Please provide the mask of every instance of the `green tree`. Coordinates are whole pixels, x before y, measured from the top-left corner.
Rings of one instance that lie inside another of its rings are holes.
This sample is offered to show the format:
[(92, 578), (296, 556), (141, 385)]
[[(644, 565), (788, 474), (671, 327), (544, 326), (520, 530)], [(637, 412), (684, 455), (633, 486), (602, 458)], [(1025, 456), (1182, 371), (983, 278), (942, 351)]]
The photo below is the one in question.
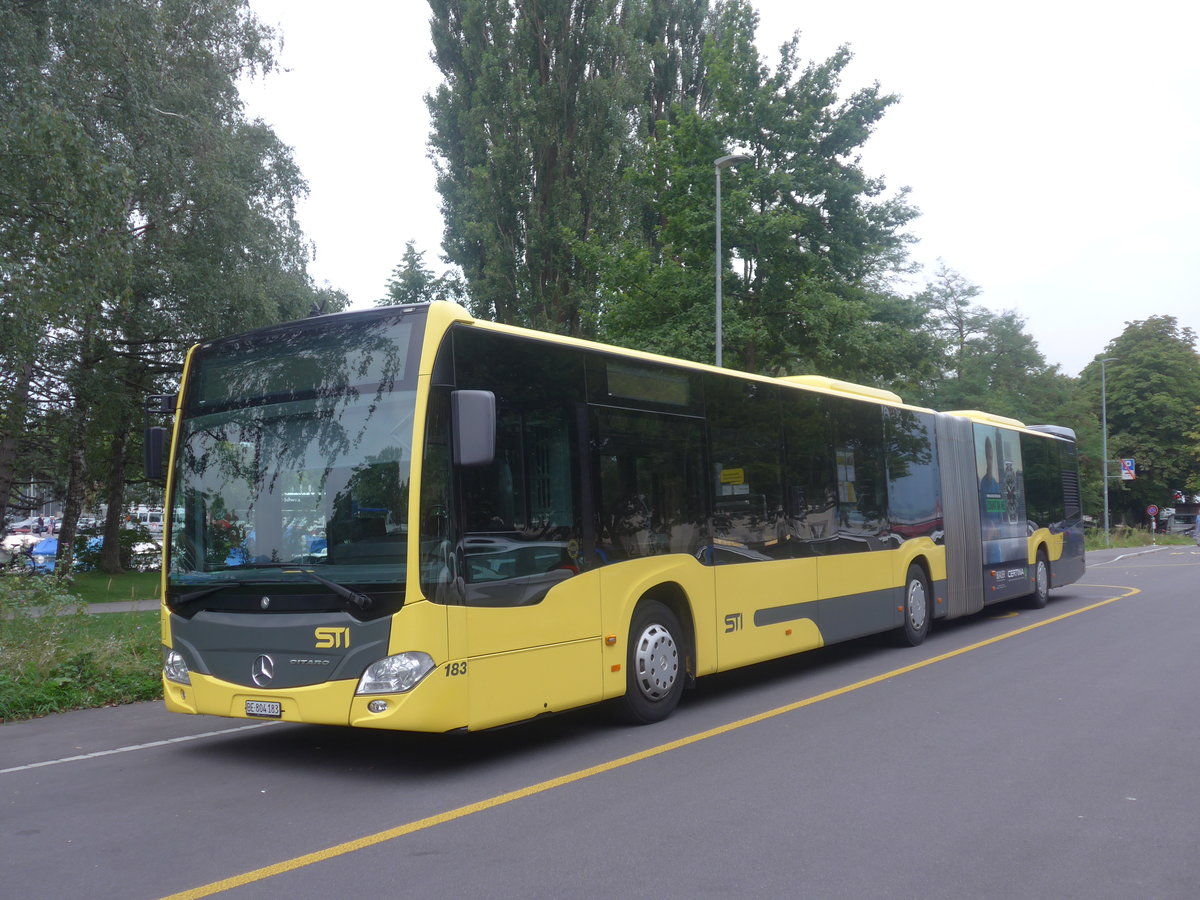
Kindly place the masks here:
[(307, 189), (287, 149), (263, 122), (246, 120), (237, 91), (237, 78), (271, 69), (273, 34), (255, 19), (244, 0), (198, 3), (181, 0), (50, 0), (6, 6), (0, 10), (6, 96), (17, 101), (0, 112), (0, 139), (6, 159), (1, 177), (4, 327), (19, 336), (3, 350), (3, 367), (18, 376), (13, 394), (21, 411), (9, 411), (0, 440), (0, 488), (13, 483), (32, 433), (49, 442), (38, 455), (66, 475), (65, 493), (71, 513), (91, 491), (108, 503), (104, 566), (116, 569), (120, 518), (145, 395), (174, 381), (186, 347), (199, 340), (304, 314), (317, 301), (344, 303), (340, 294), (314, 291), (306, 270), (308, 249), (295, 219), (295, 200)]
[(735, 367), (773, 374), (806, 371), (906, 386), (923, 380), (932, 345), (920, 329), (924, 311), (887, 288), (888, 277), (904, 264), (907, 240), (902, 230), (916, 213), (904, 201), (904, 192), (889, 196), (882, 181), (865, 175), (857, 158), (862, 144), (894, 99), (874, 86), (840, 97), (840, 77), (851, 56), (844, 47), (824, 62), (802, 63), (797, 36), (783, 44), (778, 67), (771, 71), (754, 47), (758, 16), (747, 2), (716, 3), (706, 23), (700, 70), (701, 90), (683, 94), (656, 130), (642, 161), (629, 172), (628, 181), (658, 215), (642, 217), (643, 229), (630, 231), (598, 265), (603, 266), (604, 336), (611, 340), (704, 360), (713, 359), (714, 160), (735, 147), (752, 159), (726, 171), (723, 178), (723, 244), (733, 265), (723, 265), (724, 357)]
[[(116, 269), (123, 212), (113, 201), (128, 186), (127, 174), (107, 164), (76, 111), (61, 104), (52, 74), (58, 61), (48, 36), (53, 15), (49, 4), (3, 4), (0, 13), (0, 412), (0, 516), (6, 512), (11, 498), (26, 509), (37, 500), (36, 493), (53, 480), (54, 466), (50, 433), (42, 421), (45, 412), (60, 396), (57, 373), (62, 372), (63, 354), (59, 352), (80, 306), (89, 304), (96, 287)], [(21, 484), (34, 484), (35, 495), (27, 494)]]
[(1063, 419), (1079, 412), (1070, 412), (1074, 395), (1073, 381), (1061, 373), (1057, 365), (1048, 364), (1033, 337), (1026, 332), (1024, 318), (1012, 311), (995, 312), (973, 302), (983, 291), (940, 260), (933, 279), (917, 299), (928, 311), (929, 325), (938, 342), (940, 375), (921, 400), (940, 409), (979, 409), (1029, 422), (1049, 422), (1073, 427), (1073, 423)]
[(627, 0), (430, 0), (433, 56), (446, 81), (426, 98), (433, 120), (431, 140), (446, 224), (444, 247), (448, 260), (462, 269), (476, 315), (572, 334), (595, 333), (595, 272), (580, 262), (575, 246), (619, 231), (628, 204), (621, 199), (622, 175), (630, 153), (630, 117), (644, 100), (643, 45), (639, 38), (648, 28), (645, 3)]
[(437, 300), (462, 302), (465, 292), (460, 278), (450, 271), (437, 278), (424, 264), (424, 253), (416, 251), (414, 241), (407, 241), (401, 264), (397, 266), (388, 282), (385, 296), (376, 302), (376, 306), (400, 305), (431, 302)]
[(1105, 372), (1110, 459), (1135, 458), (1138, 478), (1131, 482), (1110, 482), (1110, 508), (1127, 522), (1143, 522), (1146, 505), (1169, 505), (1175, 491), (1186, 490), (1200, 482), (1200, 450), (1192, 436), (1200, 407), (1200, 356), (1196, 351), (1196, 333), (1165, 314), (1130, 323), (1080, 375), (1092, 401), (1093, 415), (1100, 418), (1100, 358), (1110, 359)]

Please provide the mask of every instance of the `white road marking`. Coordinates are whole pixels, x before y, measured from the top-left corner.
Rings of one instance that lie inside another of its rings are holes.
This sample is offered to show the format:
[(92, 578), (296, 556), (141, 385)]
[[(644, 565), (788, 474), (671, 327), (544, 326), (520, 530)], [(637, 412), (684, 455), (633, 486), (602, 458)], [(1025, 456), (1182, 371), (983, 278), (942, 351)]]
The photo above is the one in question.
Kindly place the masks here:
[(63, 758), (43, 761), (23, 765), (0, 769), (0, 774), (4, 774), (29, 770), (41, 767), (91, 759), (116, 754), (153, 748), (232, 733), (245, 730), (280, 724), (279, 722), (262, 722), (232, 728), (176, 737), (168, 739)]

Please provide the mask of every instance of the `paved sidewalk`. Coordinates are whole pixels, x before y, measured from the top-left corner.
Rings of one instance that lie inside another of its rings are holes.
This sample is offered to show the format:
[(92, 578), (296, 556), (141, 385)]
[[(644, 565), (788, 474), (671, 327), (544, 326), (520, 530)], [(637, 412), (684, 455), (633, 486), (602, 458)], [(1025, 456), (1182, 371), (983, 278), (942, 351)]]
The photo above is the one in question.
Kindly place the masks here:
[(87, 604), (85, 612), (89, 614), (146, 611), (157, 610), (161, 604), (158, 599), (143, 599), (131, 601), (121, 601)]
[[(132, 601), (121, 601), (102, 603), (84, 604), (84, 613), (89, 614), (118, 613), (124, 612), (153, 611), (158, 609), (161, 601), (154, 599), (145, 599)], [(22, 609), (23, 613), (35, 618), (43, 616), (43, 609), (39, 607), (30, 607)], [(78, 610), (78, 606), (71, 606), (63, 609), (60, 615), (72, 615)], [(14, 613), (4, 613), (5, 618), (12, 618)]]

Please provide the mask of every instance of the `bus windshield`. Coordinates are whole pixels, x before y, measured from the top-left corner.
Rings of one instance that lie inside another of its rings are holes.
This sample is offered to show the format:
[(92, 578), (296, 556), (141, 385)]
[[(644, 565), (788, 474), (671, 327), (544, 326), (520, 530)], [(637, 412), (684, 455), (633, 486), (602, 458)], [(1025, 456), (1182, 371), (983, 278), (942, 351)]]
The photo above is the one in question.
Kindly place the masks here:
[(168, 584), (175, 587), (255, 581), (300, 582), (317, 573), (335, 583), (403, 585), (417, 360), (422, 320), (409, 310), (393, 310), (387, 315), (341, 322), (325, 317), (198, 347), (190, 369), (175, 460)]

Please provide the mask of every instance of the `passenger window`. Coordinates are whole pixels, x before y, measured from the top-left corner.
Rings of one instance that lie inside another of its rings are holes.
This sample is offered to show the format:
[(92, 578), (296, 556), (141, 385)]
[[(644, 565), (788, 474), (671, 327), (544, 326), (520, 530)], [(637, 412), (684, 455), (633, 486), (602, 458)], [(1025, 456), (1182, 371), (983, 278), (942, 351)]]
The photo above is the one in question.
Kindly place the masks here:
[(782, 391), (782, 415), (785, 449), (785, 476), (788, 524), (787, 535), (793, 556), (823, 555), (836, 539), (838, 509), (836, 481), (834, 475), (832, 432), (828, 411), (817, 397), (804, 391)]
[(703, 432), (699, 418), (607, 408), (596, 408), (593, 423), (600, 488), (598, 552), (608, 561), (669, 553), (697, 554), (704, 541), (704, 517), (702, 449)]
[(940, 479), (932, 415), (911, 410), (888, 409), (885, 419), (888, 459), (888, 517), (890, 533), (900, 541), (919, 536), (932, 536), (939, 540), (943, 524), (940, 497)]
[(740, 382), (713, 378), (706, 387), (711, 447), (711, 491), (714, 498), (713, 521), (713, 542), (708, 561), (718, 564), (767, 560), (791, 553), (786, 546), (786, 525), (782, 503), (780, 414), (778, 390), (774, 387), (754, 382)]
[(839, 514), (837, 552), (858, 552), (879, 548), (886, 534), (886, 472), (884, 458), (883, 419), (881, 406), (836, 398), (828, 398), (833, 426)]

